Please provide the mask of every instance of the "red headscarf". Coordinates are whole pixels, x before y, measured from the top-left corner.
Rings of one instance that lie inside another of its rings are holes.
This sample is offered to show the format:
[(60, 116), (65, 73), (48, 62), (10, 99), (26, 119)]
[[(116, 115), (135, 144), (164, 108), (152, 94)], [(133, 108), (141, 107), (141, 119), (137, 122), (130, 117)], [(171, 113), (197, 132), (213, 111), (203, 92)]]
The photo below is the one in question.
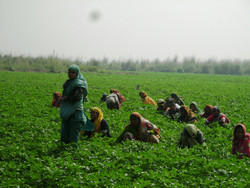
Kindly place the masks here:
[[(232, 142), (233, 147), (232, 148), (232, 154), (236, 154), (236, 152), (240, 153), (244, 153), (245, 154), (249, 157), (250, 157), (250, 134), (246, 132), (246, 127), (242, 124), (237, 124), (234, 129), (234, 136)], [(237, 139), (235, 135), (235, 131), (237, 127), (242, 127), (244, 132), (244, 137), (240, 139)], [(239, 158), (242, 158), (243, 156), (244, 155), (239, 155)]]

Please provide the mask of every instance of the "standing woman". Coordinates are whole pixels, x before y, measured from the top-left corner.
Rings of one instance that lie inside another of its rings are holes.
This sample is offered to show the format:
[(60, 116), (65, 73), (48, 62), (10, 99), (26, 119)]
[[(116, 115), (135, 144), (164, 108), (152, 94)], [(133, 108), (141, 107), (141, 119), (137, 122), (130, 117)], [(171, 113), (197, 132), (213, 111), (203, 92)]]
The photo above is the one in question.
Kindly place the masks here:
[(63, 84), (63, 93), (62, 97), (60, 101), (61, 103), (60, 116), (62, 120), (61, 133), (61, 141), (67, 144), (72, 142), (77, 143), (79, 138), (80, 132), (81, 127), (84, 126), (87, 120), (86, 116), (84, 114), (83, 103), (83, 99), (86, 98), (88, 91), (87, 87), (87, 83), (86, 81), (81, 74), (78, 66), (74, 64), (75, 65), (71, 65), (68, 69), (68, 75), (69, 79)]

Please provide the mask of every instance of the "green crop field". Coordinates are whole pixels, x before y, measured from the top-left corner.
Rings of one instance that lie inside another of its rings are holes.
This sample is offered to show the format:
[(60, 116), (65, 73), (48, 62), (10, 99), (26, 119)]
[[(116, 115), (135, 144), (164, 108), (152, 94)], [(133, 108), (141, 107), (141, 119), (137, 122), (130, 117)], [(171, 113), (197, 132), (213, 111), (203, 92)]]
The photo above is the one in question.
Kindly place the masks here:
[[(89, 108), (96, 106), (101, 108), (110, 128), (112, 138), (102, 138), (98, 135), (91, 140), (79, 139), (78, 150), (60, 143), (60, 132), (61, 120), (59, 116), (59, 108), (51, 108), (52, 96), (53, 92), (58, 91), (62, 92), (62, 86), (67, 78), (67, 74), (60, 73), (2, 72), (0, 74), (0, 187), (113, 187), (249, 187), (250, 162), (248, 158), (239, 159), (231, 154), (232, 146), (233, 128), (238, 122), (246, 125), (248, 133), (250, 129), (249, 122), (250, 102), (250, 81), (249, 76), (236, 76), (163, 73), (113, 74), (87, 73), (81, 72), (88, 82), (89, 94), (89, 101), (84, 106), (86, 114), (90, 117)], [(203, 133), (206, 140), (206, 147), (199, 146), (189, 149), (181, 149), (176, 146), (181, 132), (185, 124), (169, 120), (156, 112), (156, 106), (142, 104), (138, 93), (143, 90), (154, 100), (169, 97), (171, 92), (176, 92), (183, 97), (187, 106), (194, 100), (202, 110), (206, 104), (218, 105), (231, 121), (231, 125), (224, 128), (216, 124), (209, 126), (204, 126), (204, 119), (199, 119), (196, 125)], [(134, 141), (127, 141), (122, 144), (114, 144), (115, 140), (129, 122), (129, 115), (136, 110), (160, 129), (162, 137), (159, 144), (153, 144)], [(108, 93), (111, 88), (119, 90), (127, 100), (119, 111), (107, 109), (106, 104), (99, 101), (103, 92)], [(140, 84), (140, 91), (136, 90), (136, 84)]]

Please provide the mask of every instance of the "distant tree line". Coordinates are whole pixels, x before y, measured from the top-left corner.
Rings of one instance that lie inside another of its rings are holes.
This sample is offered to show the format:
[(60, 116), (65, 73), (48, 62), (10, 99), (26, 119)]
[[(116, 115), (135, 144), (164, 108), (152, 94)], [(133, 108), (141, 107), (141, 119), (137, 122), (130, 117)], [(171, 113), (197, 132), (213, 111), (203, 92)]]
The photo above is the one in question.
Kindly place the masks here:
[(156, 59), (152, 60), (135, 60), (131, 59), (115, 60), (109, 60), (108, 58), (104, 58), (100, 60), (93, 58), (87, 61), (66, 59), (59, 58), (55, 56), (41, 57), (11, 56), (13, 55), (0, 55), (0, 70), (17, 71), (49, 72), (54, 73), (63, 72), (67, 71), (65, 68), (72, 64), (77, 64), (82, 71), (89, 72), (102, 72), (123, 71), (127, 71), (166, 72), (189, 73), (212, 74), (218, 74), (241, 75), (250, 75), (250, 60), (237, 60), (239, 59), (231, 60), (217, 60), (212, 58), (207, 60), (200, 61), (194, 57), (187, 57), (180, 61), (179, 61), (177, 56), (163, 60)]

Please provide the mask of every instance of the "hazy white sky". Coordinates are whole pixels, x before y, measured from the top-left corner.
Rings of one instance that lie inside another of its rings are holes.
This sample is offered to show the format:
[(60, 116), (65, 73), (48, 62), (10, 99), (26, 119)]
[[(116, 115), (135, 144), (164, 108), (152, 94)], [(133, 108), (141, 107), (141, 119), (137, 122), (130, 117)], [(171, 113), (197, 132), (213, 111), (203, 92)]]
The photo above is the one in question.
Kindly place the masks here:
[(92, 58), (127, 59), (127, 58), (140, 59), (163, 59), (177, 55), (181, 58), (193, 56), (202, 59), (212, 58), (223, 59), (227, 58), (232, 59), (236, 58), (245, 59), (250, 59), (250, 0), (0, 0), (0, 54), (6, 54), (21, 55), (44, 56), (52, 55), (54, 50), (57, 56), (67, 58), (81, 58), (85, 60)]

